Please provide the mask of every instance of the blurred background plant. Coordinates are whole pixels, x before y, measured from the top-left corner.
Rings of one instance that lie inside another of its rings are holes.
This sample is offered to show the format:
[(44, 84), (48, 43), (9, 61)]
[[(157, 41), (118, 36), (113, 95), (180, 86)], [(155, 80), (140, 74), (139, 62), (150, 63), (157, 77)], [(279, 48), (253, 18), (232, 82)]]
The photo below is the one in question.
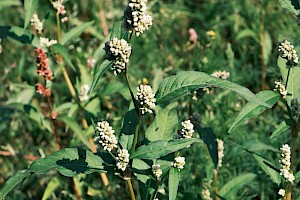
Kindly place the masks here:
[[(233, 0), (192, 1), (186, 0), (154, 0), (147, 3), (154, 20), (153, 27), (146, 33), (132, 40), (132, 44), (135, 48), (131, 54), (130, 76), (134, 89), (141, 82), (150, 82), (155, 92), (163, 78), (183, 70), (192, 70), (201, 71), (211, 74), (216, 71), (230, 71), (229, 80), (245, 86), (255, 93), (263, 89), (273, 89), (275, 80), (280, 79), (280, 72), (277, 67), (277, 44), (283, 39), (289, 39), (297, 48), (300, 43), (298, 23), (295, 16), (285, 9), (281, 8), (277, 1), (263, 0), (251, 0), (247, 1)], [(51, 121), (45, 113), (48, 107), (41, 97), (34, 91), (38, 78), (35, 72), (35, 64), (34, 45), (21, 43), (8, 37), (3, 39), (1, 34), (7, 25), (11, 26), (24, 27), (24, 12), (22, 0), (1, 0), (0, 5), (0, 45), (0, 73), (2, 74), (0, 84), (0, 146), (0, 186), (17, 171), (25, 168), (34, 160), (49, 154), (57, 149), (52, 133)], [(225, 194), (226, 199), (279, 199), (277, 192), (279, 188), (263, 171), (255, 159), (245, 149), (256, 152), (275, 163), (279, 167), (279, 148), (283, 141), (288, 141), (288, 135), (284, 134), (270, 140), (270, 136), (288, 112), (283, 102), (279, 101), (274, 108), (253, 119), (248, 120), (246, 124), (229, 134), (227, 132), (238, 113), (246, 102), (238, 96), (225, 90), (213, 89), (214, 96), (201, 91), (193, 95), (179, 99), (178, 110), (179, 122), (187, 119), (192, 115), (196, 115), (204, 127), (212, 127), (216, 137), (222, 139), (225, 147), (223, 165), (218, 171), (219, 195)], [(58, 116), (59, 131), (63, 147), (72, 147), (83, 146), (83, 142), (88, 143), (88, 139), (94, 136), (90, 118), (110, 121), (116, 132), (120, 132), (122, 120), (128, 110), (130, 100), (130, 96), (124, 81), (110, 73), (106, 73), (102, 79), (99, 87), (88, 98), (79, 103), (74, 100), (63, 77), (63, 66), (57, 62), (55, 53), (50, 52), (49, 59), (55, 82), (51, 87), (54, 110)], [(77, 94), (81, 93), (80, 88), (91, 84), (95, 68), (104, 60), (104, 44), (108, 39), (114, 22), (122, 17), (127, 1), (69, 0), (64, 3), (68, 21), (61, 24), (63, 35), (73, 28), (85, 22), (94, 21), (93, 25), (86, 27), (82, 34), (67, 41), (65, 45), (68, 57), (74, 68), (66, 67)], [(178, 200), (188, 196), (191, 199), (204, 199), (203, 190), (210, 190), (211, 196), (215, 198), (212, 182), (214, 165), (207, 150), (203, 146), (195, 145), (183, 152), (186, 159), (185, 168), (182, 172), (182, 181), (179, 187)], [(69, 179), (62, 176), (53, 177), (54, 171), (47, 176), (34, 175), (25, 181), (20, 188), (12, 193), (7, 199), (39, 199), (48, 197), (54, 199), (77, 199), (69, 183)], [(109, 193), (97, 174), (91, 176), (81, 175), (74, 179), (75, 185), (83, 199), (129, 199), (129, 194), (121, 189), (127, 186), (120, 180), (109, 177), (112, 194)], [(37, 12), (43, 22), (44, 30), (43, 34), (50, 38), (56, 38), (56, 15), (49, 0), (39, 0)], [(85, 130), (73, 124), (81, 124), (82, 116), (87, 120), (88, 128)], [(163, 199), (167, 189), (164, 185), (158, 192), (158, 198)], [(144, 119), (145, 125), (140, 129), (145, 131), (152, 120), (149, 116)], [(294, 187), (294, 197), (300, 196), (299, 187)], [(295, 166), (300, 166), (297, 160)]]

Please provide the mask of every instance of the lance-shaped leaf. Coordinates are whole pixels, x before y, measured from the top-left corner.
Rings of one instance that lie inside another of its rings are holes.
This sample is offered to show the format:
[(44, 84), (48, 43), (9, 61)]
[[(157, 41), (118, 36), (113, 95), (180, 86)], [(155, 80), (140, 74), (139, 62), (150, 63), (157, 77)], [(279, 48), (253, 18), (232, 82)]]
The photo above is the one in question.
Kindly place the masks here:
[(170, 140), (172, 139), (176, 129), (178, 122), (177, 112), (176, 108), (178, 107), (178, 103), (174, 102), (158, 112), (152, 124), (150, 125), (145, 134), (146, 138), (150, 141), (163, 140)]
[(193, 138), (189, 139), (176, 139), (168, 141), (158, 141), (150, 142), (149, 144), (145, 145), (142, 146), (137, 149), (131, 154), (130, 158), (147, 159), (156, 159), (174, 152), (187, 147), (192, 144), (196, 142), (202, 142), (202, 140), (196, 138)]
[(180, 179), (180, 171), (176, 168), (172, 167), (170, 170), (169, 175), (169, 200), (176, 200), (177, 193)]
[(119, 142), (123, 148), (127, 149), (130, 153), (133, 143), (134, 136), (137, 120), (137, 114), (135, 110), (136, 109), (131, 109), (131, 110), (127, 112), (124, 119), (123, 124), (121, 131), (121, 134), (119, 138)]
[(273, 139), (277, 137), (288, 130), (289, 129), (294, 125), (294, 121), (292, 120), (287, 119), (285, 120), (279, 124), (275, 131), (274, 131), (270, 137), (270, 139)]
[(83, 23), (76, 27), (72, 29), (61, 38), (61, 44), (64, 45), (68, 42), (74, 38), (79, 36), (82, 33), (95, 22), (93, 21), (89, 21), (91, 22), (87, 22)]
[(219, 192), (219, 195), (225, 198), (228, 198), (235, 194), (240, 189), (246, 185), (252, 182), (256, 178), (256, 174), (252, 173), (247, 173), (240, 175), (234, 178), (233, 178), (222, 187)]
[(202, 72), (190, 71), (185, 72), (180, 72), (177, 74), (166, 78), (162, 81), (156, 94), (157, 105), (158, 104), (166, 103), (182, 96), (187, 95), (196, 90), (200, 88), (203, 88), (211, 86), (230, 90), (238, 94), (242, 97), (248, 101), (263, 105), (267, 107), (271, 107), (260, 99), (253, 93), (248, 89), (235, 83), (229, 81), (214, 77)]
[(198, 133), (200, 136), (200, 137), (204, 142), (207, 146), (208, 150), (214, 164), (214, 167), (217, 168), (218, 166), (218, 145), (216, 136), (211, 128), (202, 128), (197, 121), (193, 120), (193, 122), (195, 129)]
[(32, 16), (37, 8), (38, 4), (38, 0), (25, 0), (24, 2), (25, 16), (24, 25), (24, 29), (26, 29), (30, 21)]
[(257, 154), (253, 153), (254, 158), (255, 158), (259, 165), (263, 170), (271, 179), (272, 181), (278, 185), (281, 183), (281, 177), (278, 171), (280, 171), (274, 167), (272, 163), (264, 158)]
[(55, 152), (48, 156), (44, 158), (34, 161), (26, 171), (22, 171), (17, 173), (9, 179), (1, 189), (0, 192), (0, 199), (3, 199), (8, 193), (14, 189), (26, 178), (33, 173), (44, 174), (53, 169), (57, 169), (62, 175), (71, 177), (77, 175), (81, 173), (88, 174), (95, 172), (104, 172), (103, 161), (101, 157), (92, 153), (91, 151), (77, 148), (68, 148)]
[[(232, 133), (234, 129), (243, 123), (247, 120), (254, 116), (257, 116), (263, 112), (267, 109), (267, 107), (260, 104), (257, 104), (252, 102), (248, 102), (243, 108), (240, 112), (239, 114), (234, 121), (229, 129), (228, 133)], [(280, 96), (278, 93), (272, 91), (266, 90), (267, 91), (262, 91), (257, 94), (256, 96), (272, 107), (275, 103), (279, 100)]]
[(89, 93), (92, 93), (100, 81), (100, 79), (105, 72), (110, 68), (113, 62), (114, 61), (104, 60), (102, 64), (95, 69), (95, 75), (92, 82)]

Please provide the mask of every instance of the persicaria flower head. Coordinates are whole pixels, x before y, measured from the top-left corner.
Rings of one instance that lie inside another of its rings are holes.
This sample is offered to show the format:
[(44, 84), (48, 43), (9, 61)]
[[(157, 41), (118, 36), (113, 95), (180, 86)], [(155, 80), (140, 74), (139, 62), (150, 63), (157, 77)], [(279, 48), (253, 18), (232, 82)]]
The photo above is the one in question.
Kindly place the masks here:
[(212, 76), (223, 79), (225, 80), (229, 78), (230, 74), (229, 72), (225, 71), (216, 71), (212, 73), (211, 76)]
[(89, 68), (93, 68), (96, 62), (96, 60), (92, 57), (91, 57), (87, 59), (87, 63)]
[(80, 88), (79, 93), (79, 98), (81, 102), (87, 101), (89, 99), (88, 94), (88, 93), (90, 89), (89, 85), (88, 84), (84, 84), (86, 85), (82, 85)]
[(121, 149), (118, 150), (118, 154), (117, 161), (118, 161), (116, 165), (118, 169), (123, 170), (121, 171), (125, 171), (127, 166), (128, 166), (129, 160), (129, 156), (130, 156), (128, 152), (128, 150), (124, 149), (121, 150)]
[(146, 7), (147, 0), (129, 0), (128, 8), (126, 9), (125, 14), (125, 20), (126, 20), (129, 31), (130, 32), (135, 31), (136, 35), (138, 36), (145, 31), (149, 29), (150, 26), (152, 26), (152, 22), (153, 20), (151, 16), (146, 14), (147, 6)]
[(190, 34), (189, 40), (195, 44), (197, 43), (197, 39), (198, 37), (196, 32), (195, 29), (191, 28), (189, 30), (189, 36)]
[(38, 74), (39, 75), (44, 77), (46, 81), (47, 80), (52, 80), (53, 78), (53, 73), (50, 68), (49, 65), (49, 61), (45, 52), (42, 48), (38, 48), (35, 50), (36, 60), (37, 67), (36, 71)]
[(281, 165), (280, 174), (284, 177), (287, 182), (293, 183), (293, 182), (295, 179), (294, 175), (291, 172), (290, 174), (291, 158), (291, 152), (290, 148), (288, 144), (285, 144), (280, 148), (281, 152), (281, 159), (279, 161)]
[(275, 81), (275, 87), (274, 91), (278, 91), (282, 96), (283, 98), (287, 98), (286, 97), (288, 93), (288, 92), (285, 87), (283, 83), (280, 81)]
[(284, 189), (280, 189), (278, 192), (279, 195), (283, 197), (285, 196), (285, 190)]
[(97, 144), (101, 144), (104, 150), (111, 151), (115, 148), (117, 148), (117, 143), (118, 143), (117, 139), (114, 134), (115, 131), (112, 128), (107, 121), (102, 121), (97, 123), (96, 132), (98, 135), (95, 139), (95, 143)]
[(215, 39), (216, 33), (212, 30), (208, 31), (206, 33), (211, 39)]
[(57, 44), (57, 40), (50, 40), (49, 38), (41, 37), (40, 36), (40, 40), (39, 45), (42, 47), (49, 47), (55, 44)]
[(53, 1), (52, 3), (53, 7), (58, 11), (56, 12), (62, 15), (66, 14), (65, 6), (63, 4), (64, 0), (56, 0), (58, 1)]
[(160, 178), (163, 172), (162, 171), (159, 164), (156, 164), (152, 165), (152, 171), (154, 175), (157, 179), (161, 179)]
[(137, 95), (136, 99), (139, 103), (140, 105), (140, 109), (142, 114), (145, 114), (146, 112), (153, 113), (153, 111), (155, 107), (155, 103), (156, 99), (155, 100), (155, 95), (152, 90), (151, 86), (142, 84), (141, 83), (137, 89)]
[(222, 165), (222, 160), (224, 156), (224, 142), (220, 139), (216, 139), (218, 147), (218, 166), (221, 167)]
[(114, 62), (112, 66), (112, 70), (114, 70), (114, 74), (117, 75), (118, 73), (125, 72), (126, 65), (129, 61), (129, 59), (131, 52), (131, 48), (129, 44), (128, 44), (126, 40), (122, 39), (121, 40), (115, 37), (110, 41), (106, 43), (105, 49), (109, 57), (109, 60), (114, 60)]
[(53, 120), (57, 118), (57, 112), (53, 111), (51, 111), (51, 117)]
[(183, 127), (180, 133), (182, 137), (188, 139), (188, 138), (192, 138), (192, 136), (194, 132), (194, 125), (189, 121), (191, 120), (186, 120), (181, 123)]
[(285, 59), (287, 60), (287, 65), (290, 66), (296, 66), (298, 63), (298, 59), (299, 61), (297, 54), (296, 50), (295, 50), (293, 45), (288, 41), (287, 40), (283, 40), (279, 45), (278, 48), (279, 53), (280, 51), (280, 56)]
[(64, 23), (68, 21), (69, 20), (68, 17), (63, 17), (61, 20), (62, 23)]
[(201, 192), (203, 200), (212, 200), (210, 192), (208, 188), (204, 188)]
[(33, 15), (30, 21), (31, 23), (31, 24), (36, 31), (37, 29), (37, 31), (39, 34), (42, 33), (43, 29), (43, 24), (40, 20), (37, 14), (36, 13), (34, 14)]
[(51, 96), (51, 90), (46, 88), (45, 86), (40, 83), (37, 83), (36, 86), (36, 92), (40, 94), (45, 97), (47, 97)]
[(178, 157), (175, 157), (175, 162), (173, 163), (173, 167), (178, 168), (180, 170), (184, 168), (185, 162), (185, 158), (180, 156), (176, 156)]

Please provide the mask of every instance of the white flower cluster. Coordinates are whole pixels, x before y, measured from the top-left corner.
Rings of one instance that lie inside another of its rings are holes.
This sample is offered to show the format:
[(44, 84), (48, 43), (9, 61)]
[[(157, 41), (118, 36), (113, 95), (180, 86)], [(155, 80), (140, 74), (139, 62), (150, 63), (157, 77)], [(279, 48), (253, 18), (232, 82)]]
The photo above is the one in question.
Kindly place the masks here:
[(204, 188), (201, 192), (203, 200), (212, 200), (210, 192), (208, 188)]
[(299, 61), (297, 54), (296, 50), (295, 50), (293, 45), (291, 45), (289, 41), (285, 40), (283, 40), (283, 42), (279, 44), (278, 51), (279, 51), (281, 55), (280, 56), (288, 61), (288, 63), (291, 63), (293, 65), (297, 65), (298, 63), (298, 59)]
[(66, 13), (65, 6), (63, 4), (64, 0), (56, 0), (58, 1), (53, 1), (52, 3), (53, 7), (58, 11), (56, 12), (62, 15), (65, 15)]
[(39, 45), (42, 47), (49, 47), (55, 44), (57, 44), (57, 40), (50, 40), (49, 38), (41, 37), (40, 36), (40, 40)]
[(147, 0), (129, 0), (129, 2), (128, 6), (131, 13), (131, 17), (128, 19), (126, 19), (127, 22), (130, 26), (130, 32), (135, 31), (136, 35), (138, 36), (145, 31), (149, 29), (150, 26), (152, 26), (152, 22), (153, 20), (151, 16), (146, 14), (147, 6), (146, 7)]
[(284, 98), (286, 98), (288, 92), (287, 91), (284, 85), (281, 81), (275, 81), (275, 87), (274, 91), (278, 91), (282, 96)]
[(293, 183), (293, 182), (295, 179), (294, 175), (291, 172), (290, 174), (291, 158), (291, 152), (290, 148), (288, 144), (285, 144), (280, 148), (281, 152), (281, 159), (279, 161), (281, 165), (280, 174), (285, 178), (287, 182)]
[(285, 196), (285, 190), (284, 189), (280, 189), (278, 192), (279, 195), (283, 197)]
[(218, 166), (221, 167), (222, 165), (222, 160), (224, 156), (224, 142), (220, 139), (216, 139), (218, 146)]
[(90, 89), (89, 85), (88, 84), (84, 84), (86, 85), (82, 85), (80, 88), (79, 93), (79, 100), (82, 102), (87, 101), (89, 99), (88, 94), (88, 93)]
[(131, 48), (129, 44), (128, 44), (126, 40), (122, 39), (121, 40), (115, 37), (110, 41), (107, 44), (109, 52), (115, 57), (115, 60), (112, 66), (113, 71), (114, 69), (114, 74), (117, 75), (117, 74), (125, 71), (126, 65), (129, 61), (129, 59), (131, 52)]
[(159, 164), (156, 164), (152, 165), (152, 171), (154, 175), (157, 179), (161, 179), (160, 178), (163, 172), (162, 171)]
[(137, 89), (137, 96), (136, 98), (140, 105), (140, 109), (142, 113), (143, 114), (147, 113), (145, 112), (153, 113), (153, 109), (155, 108), (155, 104), (156, 98), (155, 100), (155, 95), (152, 90), (151, 86), (142, 84), (141, 83)]
[(192, 136), (194, 132), (194, 125), (189, 121), (191, 120), (186, 120), (181, 123), (183, 127), (180, 133), (181, 133), (182, 137), (186, 139), (191, 138), (192, 138)]
[(97, 123), (96, 131), (98, 132), (99, 136), (98, 135), (95, 139), (95, 142), (100, 144), (102, 145), (104, 150), (111, 151), (115, 148), (117, 148), (117, 143), (118, 143), (117, 139), (114, 134), (115, 131), (112, 128), (107, 121), (102, 121)]
[(35, 30), (37, 30), (38, 33), (41, 34), (43, 30), (43, 24), (40, 20), (37, 14), (36, 13), (34, 14), (33, 15), (30, 21), (31, 23), (31, 24)]
[(124, 149), (120, 150), (119, 148), (118, 153), (117, 161), (118, 159), (118, 161), (116, 165), (117, 165), (117, 168), (123, 170), (121, 171), (125, 171), (127, 166), (128, 166), (129, 160), (129, 156), (130, 156), (128, 152), (128, 150)]
[(173, 167), (178, 168), (180, 170), (184, 168), (185, 162), (185, 158), (180, 156), (176, 156), (178, 157), (175, 157), (175, 162), (173, 163)]
[(229, 78), (230, 74), (229, 72), (225, 71), (216, 71), (212, 73), (211, 76), (212, 76), (223, 79), (225, 80)]

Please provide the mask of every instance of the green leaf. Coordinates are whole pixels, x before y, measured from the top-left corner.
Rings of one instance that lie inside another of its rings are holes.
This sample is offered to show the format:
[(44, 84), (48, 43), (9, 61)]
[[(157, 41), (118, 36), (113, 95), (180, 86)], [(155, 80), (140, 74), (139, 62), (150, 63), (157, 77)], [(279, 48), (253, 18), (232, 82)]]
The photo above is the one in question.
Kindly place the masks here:
[(248, 101), (263, 105), (271, 107), (263, 101), (257, 97), (248, 89), (232, 82), (211, 76), (207, 74), (202, 72), (190, 71), (185, 72), (180, 72), (176, 75), (171, 76), (164, 79), (160, 85), (156, 95), (157, 104), (160, 104), (168, 102), (185, 95), (189, 94), (194, 91), (200, 88), (204, 88), (210, 86), (226, 89), (228, 89), (238, 94)]
[(50, 170), (55, 168), (64, 176), (72, 177), (81, 173), (88, 174), (95, 172), (99, 172), (99, 173), (103, 172), (103, 161), (100, 156), (94, 154), (90, 151), (77, 148), (66, 148), (52, 154), (44, 158), (34, 161), (31, 165), (29, 169), (36, 173), (41, 174), (45, 174)]
[(53, 169), (57, 169), (61, 174), (65, 176), (72, 177), (82, 173), (89, 174), (95, 172), (101, 173), (105, 172), (104, 170), (103, 161), (101, 157), (92, 153), (91, 151), (77, 148), (68, 148), (55, 152), (48, 156), (44, 158), (34, 161), (26, 171), (22, 171), (17, 173), (9, 179), (4, 185), (0, 191), (0, 199), (4, 198), (8, 193), (14, 189), (26, 178), (33, 173), (44, 174)]
[(123, 39), (128, 40), (128, 30), (126, 28), (123, 20), (119, 21), (117, 21), (114, 23), (110, 37), (110, 41), (111, 40), (115, 37), (117, 37), (119, 39)]
[(75, 66), (73, 64), (69, 56), (69, 54), (66, 48), (63, 46), (59, 44), (54, 44), (56, 45), (52, 45), (51, 48), (52, 48), (62, 56), (67, 64), (71, 67), (74, 72), (76, 72)]
[(244, 148), (251, 152), (265, 151), (268, 150), (278, 153), (280, 151), (276, 148), (275, 148), (271, 145), (269, 145), (257, 140), (252, 140), (248, 141), (248, 140), (244, 142), (243, 145)]
[(236, 39), (239, 40), (244, 39), (242, 38), (250, 37), (254, 39), (255, 41), (259, 43), (259, 37), (258, 39), (257, 35), (253, 30), (249, 29), (245, 29), (241, 31), (240, 31), (237, 36)]
[(0, 3), (0, 10), (6, 7), (14, 6), (18, 6), (22, 5), (20, 1), (18, 0), (1, 0)]
[(18, 187), (24, 180), (26, 178), (30, 175), (30, 171), (26, 170), (25, 170), (17, 172), (14, 176), (13, 176), (7, 180), (3, 187), (1, 188), (0, 193), (0, 199), (4, 199), (6, 195), (14, 189)]
[(176, 168), (172, 167), (170, 170), (169, 175), (169, 200), (176, 200), (177, 193), (180, 179), (180, 171)]
[(256, 177), (256, 174), (252, 173), (246, 173), (241, 175), (240, 175), (234, 178), (233, 178), (222, 187), (219, 192), (219, 195), (225, 198), (227, 198), (233, 195), (240, 189), (246, 185), (253, 182), (253, 181)]
[[(239, 114), (234, 121), (229, 129), (228, 133), (232, 133), (236, 128), (247, 120), (254, 116), (257, 116), (263, 112), (268, 108), (265, 106), (251, 102), (248, 102), (243, 108), (240, 112)], [(272, 107), (275, 103), (279, 100), (280, 96), (278, 93), (272, 91), (267, 90), (263, 91), (262, 91), (255, 95), (259, 98)]]
[(25, 29), (15, 26), (0, 26), (0, 38), (4, 38), (9, 37), (15, 40), (25, 44), (32, 44), (35, 42), (39, 43), (38, 42), (38, 39), (34, 37), (35, 36), (28, 31), (29, 30), (23, 30)]
[(47, 200), (55, 191), (60, 185), (61, 184), (58, 178), (56, 177), (54, 177), (48, 184), (45, 190), (43, 195), (42, 200)]
[(123, 125), (121, 130), (121, 134), (119, 138), (119, 142), (123, 148), (127, 149), (130, 153), (133, 143), (134, 136), (137, 120), (137, 115), (135, 109), (131, 109), (131, 110), (127, 112), (123, 121)]
[(65, 115), (59, 115), (57, 119), (63, 121), (68, 127), (72, 129), (76, 136), (77, 136), (88, 148), (89, 146), (88, 138), (84, 134), (84, 132), (75, 120)]
[(270, 176), (271, 180), (278, 185), (281, 183), (281, 177), (278, 171), (271, 162), (265, 159), (259, 155), (253, 153), (254, 158), (255, 158), (259, 165), (266, 174)]
[(298, 181), (300, 180), (300, 171), (298, 171), (295, 175), (295, 180)]
[(83, 23), (80, 25), (72, 29), (61, 38), (61, 44), (64, 45), (74, 38), (77, 37), (83, 32), (90, 26), (94, 23), (94, 21), (90, 21), (90, 22)]
[(270, 137), (270, 139), (273, 139), (285, 132), (293, 126), (294, 124), (293, 120), (285, 119), (287, 120), (285, 120), (279, 124), (279, 125), (276, 129), (272, 134)]
[(24, 24), (24, 28), (25, 30), (30, 22), (32, 16), (36, 10), (38, 5), (38, 0), (25, 0), (24, 2), (25, 16)]
[(298, 10), (300, 9), (300, 5), (298, 0), (291, 0), (291, 3), (297, 11)]
[(192, 144), (196, 142), (202, 142), (202, 141), (196, 138), (193, 138), (189, 139), (176, 139), (168, 141), (158, 141), (150, 142), (149, 144), (145, 145), (142, 146), (137, 149), (131, 154), (130, 158), (149, 159), (156, 159), (174, 152), (187, 147)]
[(299, 10), (296, 10), (293, 5), (292, 6), (291, 0), (279, 0), (280, 5), (281, 7), (286, 9), (290, 11), (292, 13), (296, 15), (300, 14), (299, 13)]
[(216, 136), (211, 128), (202, 128), (199, 124), (199, 122), (192, 121), (194, 125), (195, 129), (198, 133), (200, 136), (200, 137), (204, 142), (207, 146), (210, 156), (214, 164), (215, 170), (218, 166), (218, 147), (217, 140)]
[(97, 86), (100, 81), (100, 79), (105, 72), (110, 68), (113, 62), (114, 61), (104, 60), (102, 64), (95, 69), (95, 75), (93, 79), (89, 93), (92, 93)]
[(173, 102), (175, 103), (170, 104), (165, 108), (159, 111), (157, 115), (155, 117), (154, 122), (150, 125), (145, 134), (145, 136), (149, 141), (164, 140), (169, 140), (173, 139), (173, 136), (177, 127), (178, 121), (177, 112), (176, 108), (178, 107), (178, 102)]
[(264, 49), (264, 64), (267, 65), (269, 61), (270, 56), (272, 52), (272, 40), (270, 35), (269, 32), (265, 31), (264, 36), (263, 51)]

